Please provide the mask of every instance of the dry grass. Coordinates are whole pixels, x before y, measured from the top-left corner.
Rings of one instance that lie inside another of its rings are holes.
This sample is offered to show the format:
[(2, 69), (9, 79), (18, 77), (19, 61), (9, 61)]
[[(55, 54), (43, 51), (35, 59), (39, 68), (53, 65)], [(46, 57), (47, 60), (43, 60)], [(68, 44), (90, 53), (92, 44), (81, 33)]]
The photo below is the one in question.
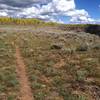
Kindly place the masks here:
[[(46, 33), (42, 31), (38, 32), (25, 32), (22, 31), (18, 33), (14, 33), (9, 36), (8, 36), (3, 40), (8, 43), (12, 41), (20, 47), (22, 54), (23, 58), (24, 58), (29, 79), (31, 83), (31, 87), (33, 91), (33, 96), (34, 96), (36, 100), (96, 100), (94, 99), (99, 100), (100, 96), (100, 47), (99, 49), (100, 41), (100, 37), (86, 33), (82, 32), (78, 33), (70, 32), (64, 32), (64, 34), (62, 34), (58, 33), (58, 34), (46, 32)], [(59, 47), (60, 46), (61, 46), (59, 49), (54, 47), (54, 48), (51, 47), (55, 45)], [(12, 68), (15, 68), (10, 66), (10, 70), (11, 68), (14, 74), (15, 69)], [(8, 47), (5, 52), (9, 49), (13, 50), (15, 50), (11, 47)], [(3, 62), (9, 57), (5, 56), (5, 58), (0, 61), (4, 61)], [(15, 85), (16, 86), (11, 89), (14, 91), (16, 91), (15, 87), (17, 87), (16, 83)], [(12, 55), (13, 57), (13, 52), (9, 53), (10, 57)], [(14, 63), (12, 64), (13, 59), (10, 64), (10, 65), (14, 65)], [(2, 68), (6, 68), (3, 65)], [(4, 42), (0, 42), (3, 43), (4, 45)], [(7, 54), (5, 53), (2, 55)], [(47, 30), (47, 29), (48, 28), (44, 29)], [(7, 63), (2, 63), (5, 64)]]
[(16, 100), (18, 93), (18, 87), (19, 87), (17, 78), (16, 73), (16, 65), (14, 55), (14, 49), (10, 43), (10, 38), (11, 40), (10, 34), (2, 33), (0, 33), (0, 100)]
[[(100, 80), (99, 82), (100, 75), (99, 70), (100, 72), (100, 49), (93, 48), (93, 45), (98, 44), (100, 43), (99, 38), (93, 35), (82, 33), (74, 34), (75, 33), (69, 34), (45, 34), (43, 35), (42, 33), (38, 34), (29, 33), (25, 33), (23, 34), (19, 34), (19, 38), (17, 42), (20, 47), (22, 51), (23, 56), (25, 60), (27, 67), (28, 74), (31, 82), (31, 86), (33, 90), (34, 94), (32, 95), (34, 96), (36, 100), (56, 100), (55, 96), (56, 94), (57, 100), (88, 100), (92, 100), (96, 99), (100, 97), (99, 93), (100, 91)], [(58, 47), (61, 46), (61, 48), (51, 48), (54, 44), (58, 46)], [(59, 45), (58, 43), (62, 44), (64, 45)], [(78, 92), (73, 92), (73, 91), (77, 91)]]

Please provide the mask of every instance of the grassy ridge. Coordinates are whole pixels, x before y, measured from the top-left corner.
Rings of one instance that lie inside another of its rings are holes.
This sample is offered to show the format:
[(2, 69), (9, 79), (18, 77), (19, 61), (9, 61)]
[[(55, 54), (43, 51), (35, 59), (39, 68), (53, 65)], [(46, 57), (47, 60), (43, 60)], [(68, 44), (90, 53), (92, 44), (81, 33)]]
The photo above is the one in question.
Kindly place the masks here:
[[(20, 47), (24, 58), (27, 68), (28, 75), (31, 83), (31, 87), (33, 91), (33, 95), (35, 98), (35, 100), (94, 100), (96, 95), (96, 98), (99, 98), (99, 94), (93, 89), (95, 88), (99, 89), (100, 83), (99, 78), (100, 76), (99, 69), (98, 69), (100, 65), (99, 61), (100, 55), (100, 48), (94, 48), (94, 44), (98, 44), (99, 47), (99, 39), (93, 39), (96, 37), (90, 37), (92, 36), (88, 34), (88, 38), (84, 32), (84, 36), (81, 34), (76, 34), (75, 36), (75, 33), (62, 35), (52, 34), (38, 34), (28, 33), (24, 33), (22, 34), (18, 34), (19, 38), (16, 42)], [(58, 48), (57, 50), (57, 45), (58, 47), (63, 46), (62, 49)], [(84, 43), (86, 43), (90, 44), (88, 45)], [(90, 45), (92, 43), (92, 48)], [(91, 38), (92, 42), (90, 41)]]

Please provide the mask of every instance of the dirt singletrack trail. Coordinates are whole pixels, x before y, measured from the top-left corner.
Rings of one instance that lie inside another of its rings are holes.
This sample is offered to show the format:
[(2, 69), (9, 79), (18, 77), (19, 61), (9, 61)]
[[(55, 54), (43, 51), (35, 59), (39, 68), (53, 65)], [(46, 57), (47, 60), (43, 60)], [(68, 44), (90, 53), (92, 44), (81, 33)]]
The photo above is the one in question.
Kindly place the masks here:
[(33, 95), (32, 97), (32, 92), (30, 87), (30, 83), (29, 83), (27, 74), (25, 68), (26, 67), (24, 63), (23, 56), (22, 58), (20, 50), (18, 46), (15, 46), (16, 51), (15, 56), (16, 58), (17, 68), (16, 68), (19, 81), (20, 85), (20, 97), (21, 95), (20, 100), (34, 100)]

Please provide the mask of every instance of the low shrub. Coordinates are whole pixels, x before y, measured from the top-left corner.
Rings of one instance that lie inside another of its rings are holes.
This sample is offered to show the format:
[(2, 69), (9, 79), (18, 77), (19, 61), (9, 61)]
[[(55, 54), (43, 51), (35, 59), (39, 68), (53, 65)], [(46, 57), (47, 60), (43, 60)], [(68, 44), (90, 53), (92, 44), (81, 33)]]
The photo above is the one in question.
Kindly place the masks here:
[(76, 51), (88, 51), (89, 48), (88, 45), (84, 44), (80, 45), (76, 48)]

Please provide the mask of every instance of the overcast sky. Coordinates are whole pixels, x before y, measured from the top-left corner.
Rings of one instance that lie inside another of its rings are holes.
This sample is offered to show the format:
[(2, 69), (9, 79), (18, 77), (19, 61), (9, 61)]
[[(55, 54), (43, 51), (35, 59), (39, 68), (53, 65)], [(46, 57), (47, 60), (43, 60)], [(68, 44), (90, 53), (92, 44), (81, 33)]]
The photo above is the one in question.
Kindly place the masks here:
[(100, 22), (100, 0), (0, 0), (0, 16), (5, 16), (16, 17), (33, 18), (38, 18), (47, 21), (51, 21), (65, 23), (77, 23), (75, 22), (84, 23), (95, 23)]

